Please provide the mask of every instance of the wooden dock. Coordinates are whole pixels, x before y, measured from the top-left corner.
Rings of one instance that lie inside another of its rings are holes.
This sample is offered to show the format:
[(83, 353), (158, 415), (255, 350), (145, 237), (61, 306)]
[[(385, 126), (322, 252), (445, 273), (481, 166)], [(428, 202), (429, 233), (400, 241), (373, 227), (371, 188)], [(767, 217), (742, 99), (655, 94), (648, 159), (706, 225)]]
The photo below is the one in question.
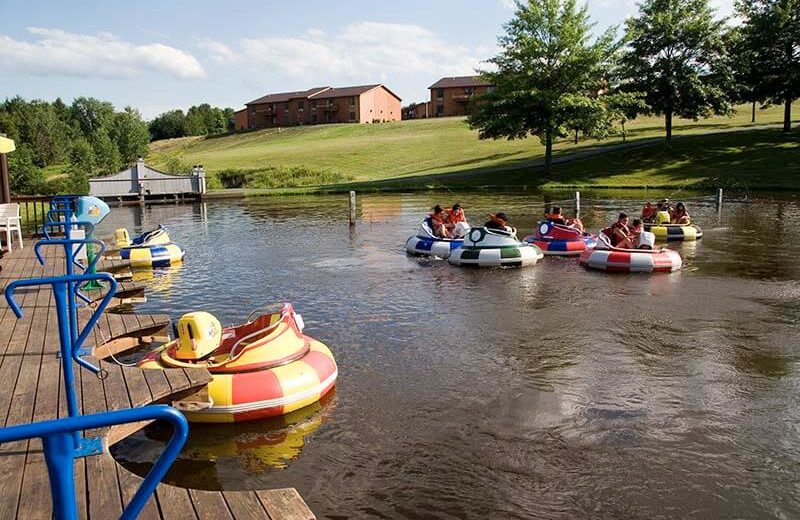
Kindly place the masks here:
[[(25, 316), (18, 320), (2, 297), (0, 304), (0, 427), (22, 424), (67, 416), (66, 401), (62, 383), (56, 313), (50, 287), (22, 288), (16, 295)], [(316, 518), (295, 489), (215, 492), (180, 488), (161, 483), (139, 517), (145, 519), (233, 519), (310, 520)], [(87, 358), (109, 372), (103, 380), (85, 370), (75, 367), (77, 397), (83, 414), (143, 406), (152, 403), (169, 403), (176, 397), (205, 385), (212, 377), (205, 369), (146, 371)], [(104, 439), (105, 451), (100, 455), (76, 459), (75, 474), (79, 515), (85, 519), (105, 519), (118, 517), (143, 480), (119, 465), (108, 452), (108, 446), (130, 435), (136, 429), (127, 425), (83, 434)], [(0, 444), (0, 519), (50, 519), (53, 514), (46, 466), (39, 440)], [(97, 351), (110, 341), (153, 334), (168, 323), (168, 317), (106, 312), (86, 344)], [(31, 247), (15, 251), (0, 261), (0, 292), (10, 282), (18, 279), (62, 275), (64, 267), (63, 254), (53, 247), (46, 254), (46, 266), (39, 265)], [(91, 313), (82, 311), (78, 318), (85, 322)]]

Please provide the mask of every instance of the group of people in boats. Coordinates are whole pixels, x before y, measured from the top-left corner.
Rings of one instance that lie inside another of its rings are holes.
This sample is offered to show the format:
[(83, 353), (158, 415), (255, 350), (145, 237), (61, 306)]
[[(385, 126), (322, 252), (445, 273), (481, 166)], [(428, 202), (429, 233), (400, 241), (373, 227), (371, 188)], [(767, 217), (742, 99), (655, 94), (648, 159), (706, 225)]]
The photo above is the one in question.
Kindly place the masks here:
[[(663, 199), (656, 204), (648, 201), (644, 206), (641, 213), (641, 219), (644, 223), (690, 225), (691, 219), (684, 203), (679, 202), (673, 207), (669, 199)], [(664, 215), (669, 214), (669, 222), (659, 220), (659, 214)]]
[(433, 209), (429, 216), (430, 220), (430, 227), (434, 236), (440, 238), (462, 238), (468, 229), (463, 209), (459, 203), (455, 203), (450, 209), (445, 210), (442, 206), (437, 204)]
[[(684, 202), (679, 202), (673, 207), (669, 199), (663, 199), (657, 203), (647, 202), (643, 207), (640, 218), (635, 218), (631, 221), (626, 213), (620, 213), (616, 222), (602, 231), (610, 240), (612, 246), (625, 249), (652, 249), (653, 244), (641, 239), (644, 224), (668, 224), (687, 225), (692, 222)], [(469, 229), (462, 206), (458, 202), (448, 210), (437, 204), (430, 215), (430, 227), (434, 237), (449, 239), (463, 237)], [(544, 218), (552, 223), (572, 228), (583, 234), (584, 226), (579, 218), (565, 218), (559, 205), (545, 209)], [(516, 229), (509, 225), (507, 216), (503, 211), (488, 215), (489, 219), (483, 226), (488, 229), (516, 234)], [(669, 214), (669, 222), (665, 221)]]

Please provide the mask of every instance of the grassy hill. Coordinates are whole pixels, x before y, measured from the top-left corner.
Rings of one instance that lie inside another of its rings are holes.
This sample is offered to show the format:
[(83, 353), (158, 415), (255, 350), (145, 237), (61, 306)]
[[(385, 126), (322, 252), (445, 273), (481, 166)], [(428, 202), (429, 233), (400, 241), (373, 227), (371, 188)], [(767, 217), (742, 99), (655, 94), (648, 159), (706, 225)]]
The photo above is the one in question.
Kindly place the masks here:
[[(263, 130), (209, 138), (186, 138), (154, 142), (147, 162), (166, 170), (179, 165), (203, 164), (211, 175), (210, 186), (220, 188), (219, 179), (226, 180), (228, 186), (243, 183), (252, 187), (271, 187), (373, 182), (393, 178), (405, 178), (409, 187), (430, 184), (431, 178), (443, 174), (442, 182), (457, 184), (461, 173), (469, 177), (469, 186), (483, 181), (482, 171), (495, 183), (501, 169), (505, 184), (546, 185), (548, 179), (531, 182), (531, 176), (540, 170), (531, 164), (542, 159), (544, 150), (537, 138), (515, 141), (481, 141), (461, 117), (368, 125), (338, 124)], [(676, 136), (730, 128), (750, 126), (750, 107), (740, 107), (734, 116), (713, 118), (699, 121), (676, 120), (674, 130)], [(662, 118), (639, 118), (626, 124), (629, 141), (663, 136)], [(621, 143), (621, 135), (604, 141), (582, 140), (576, 146), (570, 138), (558, 142), (555, 147), (556, 156), (591, 148)], [(758, 111), (756, 125), (781, 122), (781, 106)], [(572, 163), (556, 166), (559, 182), (570, 185), (583, 184), (568, 178), (576, 166)], [(584, 164), (605, 172), (611, 166), (601, 155)], [(639, 184), (650, 174), (640, 172), (624, 182)], [(660, 167), (649, 161), (651, 173)]]

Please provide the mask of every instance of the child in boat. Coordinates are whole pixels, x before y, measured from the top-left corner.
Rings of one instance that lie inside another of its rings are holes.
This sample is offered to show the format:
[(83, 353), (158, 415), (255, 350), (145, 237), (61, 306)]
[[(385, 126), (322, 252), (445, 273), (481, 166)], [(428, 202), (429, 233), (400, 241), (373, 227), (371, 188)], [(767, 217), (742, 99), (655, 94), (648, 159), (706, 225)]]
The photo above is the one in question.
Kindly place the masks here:
[(465, 215), (463, 209), (459, 203), (455, 203), (447, 213), (445, 221), (445, 226), (449, 233), (450, 237), (455, 238), (463, 237), (469, 229), (469, 226), (467, 225)]
[(627, 214), (623, 212), (619, 214), (618, 220), (610, 227), (611, 236), (609, 237), (611, 240), (611, 244), (615, 247), (625, 249), (633, 249), (634, 247), (633, 237), (628, 225), (629, 219)]
[(575, 229), (582, 234), (585, 229), (581, 220), (577, 218), (572, 219), (564, 217), (560, 206), (553, 206), (549, 213), (545, 212), (545, 218), (555, 224), (565, 225), (566, 226)]
[(646, 223), (654, 223), (656, 215), (658, 211), (652, 202), (647, 202), (644, 206), (641, 213), (641, 220)]
[(433, 211), (430, 215), (430, 227), (435, 237), (442, 238), (449, 238), (449, 234), (446, 227), (446, 221), (445, 223), (446, 216), (445, 212), (441, 206), (437, 204), (433, 209)]
[(683, 202), (678, 202), (671, 214), (671, 223), (674, 224), (687, 225), (691, 223), (690, 217)]
[(639, 236), (640, 236), (643, 230), (643, 223), (641, 219), (637, 218), (633, 220), (629, 229), (633, 244), (634, 243), (638, 243)]
[(662, 211), (671, 212), (672, 208), (671, 203), (668, 198), (665, 198), (660, 201), (657, 205), (656, 210), (658, 212)]
[(489, 215), (489, 219), (484, 225), (485, 228), (492, 230), (501, 231), (512, 235), (516, 235), (516, 229), (513, 227), (508, 225), (508, 218), (506, 214), (502, 212), (497, 212), (499, 213)]

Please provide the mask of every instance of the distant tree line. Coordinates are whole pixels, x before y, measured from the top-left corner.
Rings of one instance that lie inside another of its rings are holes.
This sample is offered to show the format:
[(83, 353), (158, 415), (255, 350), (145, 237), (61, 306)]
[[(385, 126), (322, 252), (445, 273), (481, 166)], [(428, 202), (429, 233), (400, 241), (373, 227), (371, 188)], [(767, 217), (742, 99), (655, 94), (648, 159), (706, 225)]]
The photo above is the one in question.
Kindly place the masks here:
[(624, 123), (640, 114), (664, 116), (666, 146), (671, 145), (673, 117), (695, 119), (732, 113), (732, 103), (752, 103), (754, 121), (756, 106), (784, 105), (784, 131), (791, 131), (791, 104), (800, 94), (800, 0), (737, 0), (736, 13), (743, 23), (730, 26), (715, 17), (708, 0), (642, 0), (638, 15), (626, 20), (624, 36), (618, 40), (616, 26), (594, 38), (587, 7), (578, 8), (575, 0), (517, 0), (515, 16), (505, 27), (506, 33), (499, 38), (500, 53), (490, 60), (494, 68), (481, 74), (495, 85), (495, 90), (474, 98), (469, 125), (479, 131), (480, 138), (515, 139), (535, 135), (545, 144), (545, 168), (551, 170), (553, 141), (573, 133), (602, 139), (614, 131), (614, 123), (620, 123), (624, 140)]
[(220, 134), (233, 130), (234, 118), (234, 110), (230, 108), (216, 108), (206, 103), (190, 107), (186, 114), (181, 110), (172, 110), (161, 114), (151, 121), (149, 125), (149, 130), (152, 140), (175, 138), (187, 136), (196, 136)]
[(233, 109), (221, 109), (205, 104), (191, 107), (185, 115), (180, 109), (162, 114), (149, 123), (145, 122), (138, 111), (130, 107), (117, 111), (111, 103), (88, 97), (78, 97), (69, 106), (59, 98), (52, 102), (37, 100), (28, 101), (18, 96), (0, 103), (0, 131), (15, 141), (17, 150), (9, 155), (9, 178), (12, 193), (23, 194), (85, 193), (88, 189), (88, 178), (116, 173), (133, 163), (138, 156), (146, 156), (150, 140), (194, 135), (212, 135), (226, 132), (232, 127)]
[(113, 173), (147, 152), (149, 140), (148, 128), (138, 111), (129, 107), (117, 112), (111, 103), (88, 97), (78, 97), (68, 106), (59, 98), (52, 102), (38, 100), (28, 101), (17, 96), (0, 103), (0, 131), (15, 141), (17, 150), (9, 155), (9, 173), (12, 193), (21, 194), (48, 194), (60, 192), (85, 192), (88, 188), (88, 177)]

